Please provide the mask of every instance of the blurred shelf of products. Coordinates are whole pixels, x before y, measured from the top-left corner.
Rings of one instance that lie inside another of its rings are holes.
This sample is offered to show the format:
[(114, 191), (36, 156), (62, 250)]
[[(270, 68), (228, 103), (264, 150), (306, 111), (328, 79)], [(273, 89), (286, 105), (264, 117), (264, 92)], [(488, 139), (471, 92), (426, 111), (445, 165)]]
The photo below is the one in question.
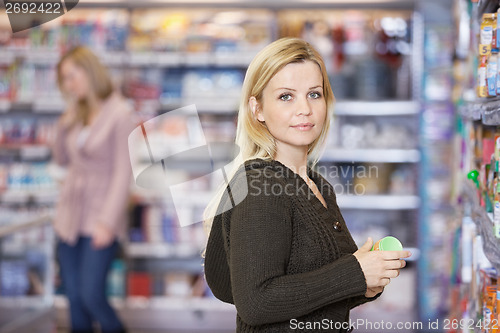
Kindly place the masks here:
[(482, 325), (469, 328), (479, 332), (496, 332), (500, 313), (498, 280), (500, 265), (500, 232), (499, 223), (500, 219), (498, 189), (498, 166), (500, 147), (500, 110), (497, 94), (499, 75), (497, 69), (498, 45), (498, 34), (500, 30), (496, 28), (499, 6), (497, 1), (484, 1), (477, 4), (464, 1), (459, 1), (454, 8), (457, 28), (456, 56), (453, 65), (454, 84), (452, 97), (457, 111), (457, 127), (454, 150), (458, 152), (453, 171), (456, 187), (453, 191), (457, 209), (448, 227), (453, 231), (452, 237), (451, 266), (449, 323), (455, 323), (450, 332), (460, 331), (460, 322), (476, 323), (482, 321)]
[[(6, 14), (0, 17), (0, 306), (32, 309), (31, 299), (42, 299), (40, 309), (55, 305), (58, 325), (68, 327), (67, 305), (51, 250), (53, 239), (48, 227), (30, 224), (28, 229), (4, 237), (1, 227), (36, 221), (43, 214), (51, 214), (58, 196), (58, 184), (51, 176), (51, 156), (49, 144), (54, 139), (55, 121), (64, 110), (64, 104), (57, 88), (55, 66), (62, 53), (77, 44), (89, 45), (109, 68), (115, 82), (144, 121), (191, 103), (197, 107), (206, 142), (230, 142), (234, 140), (239, 99), (246, 68), (255, 54), (275, 39), (286, 36), (302, 37), (316, 47), (324, 57), (336, 100), (335, 114), (326, 148), (317, 168), (334, 187), (342, 213), (357, 244), (361, 245), (368, 236), (377, 239), (389, 235), (397, 236), (414, 254), (399, 278), (394, 280), (378, 301), (356, 309), (350, 317), (397, 322), (445, 318), (449, 305), (451, 241), (457, 217), (449, 203), (456, 173), (453, 165), (455, 113), (452, 102), (452, 62), (454, 47), (451, 5), (461, 1), (416, 1), (372, 2), (368, 8), (347, 2), (336, 8), (334, 3), (318, 2), (311, 6), (302, 1), (277, 8), (273, 5), (245, 6), (238, 2), (214, 6), (187, 6), (145, 1), (142, 5), (128, 1), (89, 2), (46, 24), (12, 35)], [(181, 207), (174, 207), (170, 193), (141, 188), (133, 184), (128, 219), (128, 239), (113, 264), (108, 279), (108, 295), (130, 329), (151, 329), (230, 332), (235, 326), (235, 308), (215, 298), (204, 281), (201, 255), (206, 239), (202, 224), (180, 227), (179, 216), (199, 216), (221, 179), (202, 177), (187, 190), (197, 195), (186, 196)], [(152, 149), (169, 156), (167, 141), (181, 147), (193, 140), (189, 130), (195, 120), (188, 117), (165, 123), (159, 122), (147, 133)], [(208, 171), (194, 159), (181, 162), (168, 172), (179, 181), (205, 175)], [(463, 114), (476, 114), (495, 108), (495, 101), (474, 100), (458, 106)], [(148, 164), (148, 151), (141, 151), (133, 163)], [(229, 156), (224, 152), (214, 152), (214, 160), (225, 161)], [(29, 283), (45, 286), (34, 294)], [(39, 282), (31, 279), (31, 270), (37, 271)], [(10, 312), (0, 312), (0, 320), (7, 320)], [(19, 276), (15, 285), (9, 287), (13, 276)]]

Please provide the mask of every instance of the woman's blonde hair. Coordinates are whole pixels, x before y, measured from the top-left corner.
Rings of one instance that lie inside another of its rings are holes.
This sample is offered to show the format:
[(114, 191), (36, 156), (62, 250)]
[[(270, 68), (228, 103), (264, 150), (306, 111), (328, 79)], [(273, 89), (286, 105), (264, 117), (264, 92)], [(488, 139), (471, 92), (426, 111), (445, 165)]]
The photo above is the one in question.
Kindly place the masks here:
[[(66, 60), (70, 60), (76, 65), (85, 71), (89, 79), (92, 92), (98, 99), (103, 100), (107, 99), (113, 92), (113, 84), (107, 70), (102, 64), (97, 57), (89, 48), (82, 46), (76, 46), (64, 54), (59, 61), (57, 65), (57, 81), (60, 91), (64, 94), (66, 93), (63, 88), (62, 65)], [(76, 116), (72, 125), (76, 123), (88, 124), (89, 116), (90, 112), (88, 102), (86, 99), (76, 101)]]
[[(273, 159), (276, 153), (276, 142), (264, 123), (259, 122), (252, 113), (249, 104), (250, 97), (255, 97), (258, 103), (262, 105), (263, 91), (271, 79), (285, 66), (292, 63), (311, 61), (317, 64), (321, 71), (323, 79), (323, 93), (326, 103), (327, 111), (323, 127), (319, 136), (309, 145), (308, 154), (308, 164), (313, 167), (319, 159), (328, 133), (333, 112), (333, 104), (335, 100), (328, 77), (324, 62), (319, 53), (308, 43), (302, 39), (286, 37), (275, 41), (267, 46), (258, 53), (248, 67), (243, 84), (238, 117), (235, 143), (240, 148), (240, 153), (233, 162), (232, 169), (228, 176), (229, 181), (244, 161), (256, 158)], [(203, 213), (205, 232), (209, 235), (218, 206), (227, 184), (222, 183), (209, 203)]]

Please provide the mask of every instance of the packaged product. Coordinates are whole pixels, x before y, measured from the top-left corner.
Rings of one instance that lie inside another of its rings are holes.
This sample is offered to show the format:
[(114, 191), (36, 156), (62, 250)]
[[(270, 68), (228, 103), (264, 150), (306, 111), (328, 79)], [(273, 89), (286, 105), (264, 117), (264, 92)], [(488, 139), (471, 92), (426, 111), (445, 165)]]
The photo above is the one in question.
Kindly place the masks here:
[(494, 231), (494, 235), (496, 238), (500, 238), (500, 182), (499, 184), (497, 180), (497, 186), (495, 190), (494, 202), (493, 215)]
[(492, 13), (494, 14), (493, 23), (493, 31), (492, 35), (491, 52), (494, 53), (498, 53), (499, 51), (498, 47), (497, 46), (497, 25), (498, 19), (497, 13)]
[(493, 39), (493, 32), (496, 27), (495, 18), (497, 13), (484, 13), (482, 19), (480, 31), (480, 36), (479, 55), (487, 55), (491, 54), (492, 45)]
[[(497, 70), (496, 87), (496, 94), (499, 95), (500, 95), (500, 66), (498, 66), (500, 59), (500, 53), (498, 54), (496, 54), (497, 60)], [(498, 44), (498, 40), (497, 38), (497, 42)], [(498, 29), (497, 32), (499, 31)]]
[(496, 23), (497, 21), (496, 32), (496, 49), (500, 49), (500, 20), (498, 20), (499, 15), (500, 11), (500, 7), (497, 12), (497, 18)]
[(487, 86), (488, 96), (496, 96), (496, 85), (498, 68), (497, 63), (497, 54), (491, 54), (488, 59), (487, 66), (487, 71), (486, 76)]
[(486, 84), (487, 62), (487, 56), (482, 55), (484, 56), (480, 56), (480, 60), (478, 69), (477, 74), (477, 93), (478, 97), (487, 97), (488, 93)]
[(392, 236), (386, 236), (378, 241), (374, 244), (371, 250), (374, 251), (401, 251), (403, 248), (401, 242), (396, 238)]

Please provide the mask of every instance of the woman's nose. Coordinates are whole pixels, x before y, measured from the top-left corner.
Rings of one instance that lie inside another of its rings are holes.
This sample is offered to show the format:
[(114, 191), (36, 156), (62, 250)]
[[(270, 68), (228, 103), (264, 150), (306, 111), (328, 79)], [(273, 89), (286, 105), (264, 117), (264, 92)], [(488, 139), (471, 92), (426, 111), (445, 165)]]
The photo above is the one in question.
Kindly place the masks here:
[(301, 98), (300, 97), (299, 102), (297, 105), (297, 112), (296, 110), (297, 115), (310, 115), (312, 112), (312, 107), (309, 102), (307, 98)]

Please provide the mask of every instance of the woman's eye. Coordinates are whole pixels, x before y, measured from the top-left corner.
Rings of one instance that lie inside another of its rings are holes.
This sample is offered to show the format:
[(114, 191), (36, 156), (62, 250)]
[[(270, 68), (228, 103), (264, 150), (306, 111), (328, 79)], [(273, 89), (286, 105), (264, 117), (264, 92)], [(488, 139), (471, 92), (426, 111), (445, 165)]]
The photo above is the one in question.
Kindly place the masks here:
[(318, 92), (311, 92), (309, 95), (311, 98), (316, 99), (320, 98), (321, 96), (322, 95)]
[(279, 99), (284, 100), (282, 101), (287, 101), (291, 100), (292, 96), (289, 94), (283, 94), (281, 95), (280, 95)]

